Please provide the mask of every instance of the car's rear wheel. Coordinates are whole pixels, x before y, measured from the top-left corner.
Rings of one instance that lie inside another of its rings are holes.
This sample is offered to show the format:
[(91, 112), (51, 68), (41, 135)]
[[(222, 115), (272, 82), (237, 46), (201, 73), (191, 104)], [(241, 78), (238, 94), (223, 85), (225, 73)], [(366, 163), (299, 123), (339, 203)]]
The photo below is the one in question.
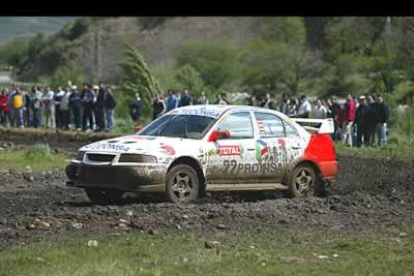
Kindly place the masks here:
[(292, 171), (288, 187), (289, 197), (305, 197), (309, 195), (314, 195), (318, 196), (321, 195), (323, 189), (321, 185), (323, 185), (316, 172), (314, 168), (309, 165), (306, 164), (298, 166)]
[(199, 180), (196, 172), (191, 166), (183, 164), (172, 167), (167, 174), (166, 181), (166, 192), (167, 196), (170, 201), (175, 203), (182, 204), (189, 203), (197, 199), (199, 194)]
[(124, 191), (106, 189), (88, 188), (85, 189), (87, 195), (92, 202), (97, 204), (104, 205), (115, 204), (120, 202), (124, 195)]

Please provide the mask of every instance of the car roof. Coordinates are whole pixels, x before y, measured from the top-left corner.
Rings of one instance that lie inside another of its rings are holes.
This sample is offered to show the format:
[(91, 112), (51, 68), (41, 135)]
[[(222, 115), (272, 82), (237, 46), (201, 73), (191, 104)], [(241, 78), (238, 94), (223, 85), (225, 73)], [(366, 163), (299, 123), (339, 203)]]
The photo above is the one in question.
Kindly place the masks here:
[(243, 105), (212, 105), (194, 105), (176, 108), (169, 112), (169, 114), (188, 114), (210, 116), (207, 114), (214, 114), (211, 117), (217, 118), (228, 111), (234, 110), (253, 111), (271, 113), (278, 115), (281, 117), (286, 118), (286, 115), (278, 111), (260, 107)]

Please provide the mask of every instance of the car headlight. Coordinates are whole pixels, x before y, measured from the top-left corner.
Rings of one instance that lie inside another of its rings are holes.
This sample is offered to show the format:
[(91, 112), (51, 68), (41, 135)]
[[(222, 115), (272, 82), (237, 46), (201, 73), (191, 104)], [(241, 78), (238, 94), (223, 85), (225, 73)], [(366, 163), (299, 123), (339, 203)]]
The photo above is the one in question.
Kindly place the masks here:
[(119, 157), (119, 162), (124, 162), (124, 163), (128, 162), (139, 163), (157, 163), (157, 161), (156, 157), (150, 155), (136, 154), (121, 154), (120, 159)]
[(79, 161), (83, 161), (85, 153), (85, 151), (78, 151), (77, 155), (75, 159)]

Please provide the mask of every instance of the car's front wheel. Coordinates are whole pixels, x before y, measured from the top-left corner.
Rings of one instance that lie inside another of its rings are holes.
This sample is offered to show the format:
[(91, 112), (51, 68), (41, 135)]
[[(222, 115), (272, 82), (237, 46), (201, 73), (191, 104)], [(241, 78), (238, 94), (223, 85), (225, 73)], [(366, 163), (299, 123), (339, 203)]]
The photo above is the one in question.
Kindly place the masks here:
[(197, 199), (199, 194), (199, 180), (196, 172), (191, 166), (183, 164), (172, 167), (167, 174), (166, 183), (166, 193), (168, 198), (171, 202), (178, 203), (189, 203)]
[(310, 195), (314, 195), (318, 196), (322, 194), (322, 187), (323, 183), (319, 178), (314, 168), (306, 164), (297, 166), (291, 173), (288, 187), (289, 197), (304, 197)]
[(87, 195), (92, 202), (97, 204), (104, 205), (114, 204), (119, 203), (122, 198), (123, 198), (124, 193), (123, 191), (104, 189), (90, 188), (86, 188), (85, 190)]

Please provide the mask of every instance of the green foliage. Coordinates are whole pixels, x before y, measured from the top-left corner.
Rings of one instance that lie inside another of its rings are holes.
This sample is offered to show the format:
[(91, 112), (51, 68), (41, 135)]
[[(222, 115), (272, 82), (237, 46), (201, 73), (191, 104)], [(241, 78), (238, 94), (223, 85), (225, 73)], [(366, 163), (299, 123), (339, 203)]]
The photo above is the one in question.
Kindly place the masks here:
[(123, 77), (122, 84), (120, 88), (121, 93), (125, 94), (121, 99), (121, 104), (125, 105), (134, 98), (136, 93), (140, 93), (140, 95), (143, 100), (143, 114), (149, 117), (151, 104), (157, 92), (160, 91), (158, 83), (150, 72), (148, 67), (140, 53), (135, 48), (129, 44), (126, 44), (126, 49), (124, 53), (125, 59), (117, 64), (123, 69)]
[(51, 155), (51, 151), (49, 145), (47, 144), (38, 143), (34, 144), (32, 148), (26, 151), (25, 154), (26, 157), (30, 158), (34, 156), (41, 157), (48, 157)]
[(185, 43), (177, 53), (176, 57), (178, 66), (191, 65), (195, 70), (199, 72), (202, 79), (205, 84), (214, 88), (218, 88), (230, 83), (239, 76), (239, 70), (240, 66), (238, 58), (237, 50), (231, 46), (223, 43), (211, 42), (197, 43)]
[(28, 46), (28, 39), (24, 38), (17, 38), (15, 39), (10, 41), (6, 43), (0, 47), (0, 64), (12, 66), (19, 66), (23, 53), (27, 52)]
[(311, 51), (303, 46), (284, 44), (286, 43), (266, 43), (256, 44), (244, 56), (244, 67), (243, 82), (254, 94), (262, 94), (266, 92), (281, 93), (287, 93), (291, 95), (296, 95), (299, 93), (308, 93), (308, 86), (311, 85), (309, 81), (307, 82), (304, 80), (316, 79), (322, 76), (325, 65), (319, 57), (317, 52)]
[(200, 73), (195, 70), (192, 66), (187, 64), (181, 67), (176, 70), (175, 79), (185, 87), (189, 89), (191, 91), (193, 91), (198, 94), (204, 87), (204, 85), (203, 81), (200, 76)]
[(253, 29), (259, 36), (259, 37), (265, 41), (273, 41), (296, 44), (304, 44), (306, 37), (306, 29), (304, 23), (304, 19), (301, 17), (266, 17), (264, 18), (257, 18), (253, 24)]

